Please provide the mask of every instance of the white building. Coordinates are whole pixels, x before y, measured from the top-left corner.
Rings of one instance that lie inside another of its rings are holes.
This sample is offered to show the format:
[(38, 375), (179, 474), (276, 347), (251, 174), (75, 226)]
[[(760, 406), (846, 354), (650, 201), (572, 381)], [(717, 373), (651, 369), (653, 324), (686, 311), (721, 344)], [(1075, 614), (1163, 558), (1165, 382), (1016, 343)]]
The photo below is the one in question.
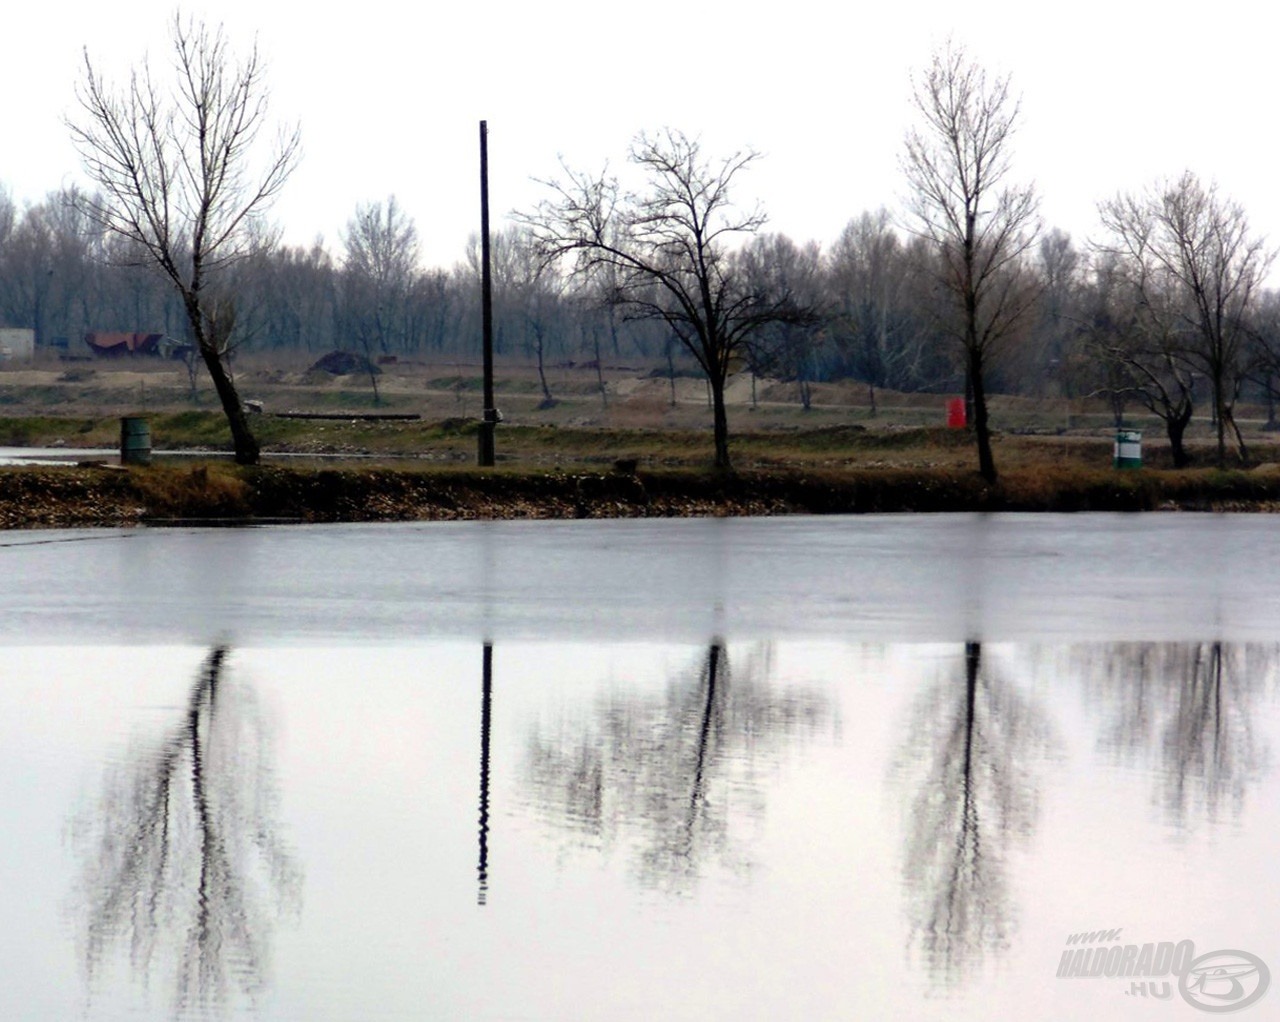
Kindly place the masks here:
[(35, 340), (35, 330), (25, 328), (0, 328), (0, 363), (9, 362), (29, 362), (34, 358)]

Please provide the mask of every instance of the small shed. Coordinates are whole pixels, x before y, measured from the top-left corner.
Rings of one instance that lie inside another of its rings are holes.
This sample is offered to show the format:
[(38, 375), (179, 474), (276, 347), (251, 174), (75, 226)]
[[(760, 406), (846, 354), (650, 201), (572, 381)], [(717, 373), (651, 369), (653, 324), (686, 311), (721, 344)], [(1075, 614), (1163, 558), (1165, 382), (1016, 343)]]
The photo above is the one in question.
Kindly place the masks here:
[(34, 358), (35, 348), (35, 330), (27, 328), (0, 328), (0, 362), (29, 362)]

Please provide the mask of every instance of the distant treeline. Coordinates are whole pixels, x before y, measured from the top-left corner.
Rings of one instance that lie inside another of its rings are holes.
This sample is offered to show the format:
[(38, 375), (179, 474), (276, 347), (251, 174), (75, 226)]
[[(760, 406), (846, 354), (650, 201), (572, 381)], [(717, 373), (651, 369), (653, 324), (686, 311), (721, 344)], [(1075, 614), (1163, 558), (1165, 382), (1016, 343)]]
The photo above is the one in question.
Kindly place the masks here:
[[(479, 353), (480, 327), (479, 242), (450, 270), (420, 266), (416, 226), (393, 198), (358, 208), (334, 252), (318, 241), (308, 249), (262, 239), (254, 254), (233, 266), (223, 291), (234, 300), (233, 346), (240, 352), (325, 352), (337, 349), (404, 358), (467, 357)], [(945, 295), (938, 294), (935, 250), (899, 229), (886, 210), (853, 218), (829, 249), (776, 234), (758, 234), (735, 257), (760, 282), (783, 280), (792, 294), (817, 312), (809, 322), (768, 327), (748, 345), (741, 368), (798, 384), (802, 401), (809, 383), (852, 378), (875, 390), (959, 392), (965, 384)], [(178, 298), (140, 254), (87, 222), (66, 190), (22, 209), (0, 190), (0, 326), (33, 328), (38, 348), (89, 354), (82, 337), (90, 331), (160, 332), (184, 341), (187, 324)], [(1040, 293), (1038, 304), (992, 369), (988, 390), (1024, 395), (1111, 396), (1120, 412), (1125, 402), (1143, 401), (1142, 368), (1124, 346), (1125, 296), (1105, 260), (1057, 229), (1041, 233), (1028, 268)], [(496, 353), (547, 366), (570, 361), (660, 365), (675, 373), (690, 365), (676, 338), (657, 321), (630, 322), (609, 300), (607, 280), (581, 281), (543, 263), (524, 229), (512, 226), (492, 239)], [(1277, 374), (1276, 339), (1280, 332), (1280, 297), (1268, 291), (1253, 305), (1249, 349), (1239, 351), (1231, 385), (1244, 397), (1269, 400)]]

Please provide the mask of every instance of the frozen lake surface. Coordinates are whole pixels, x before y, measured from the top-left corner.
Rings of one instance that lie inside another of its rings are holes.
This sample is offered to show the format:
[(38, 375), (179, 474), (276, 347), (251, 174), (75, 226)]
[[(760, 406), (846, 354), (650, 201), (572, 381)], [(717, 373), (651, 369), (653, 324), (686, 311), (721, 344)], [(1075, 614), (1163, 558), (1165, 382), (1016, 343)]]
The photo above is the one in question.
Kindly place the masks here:
[(1048, 515), (949, 515), (524, 522), (40, 531), (0, 534), (5, 581), (0, 596), (0, 637), (81, 642), (203, 642), (225, 632), (240, 641), (405, 641), (425, 636), (703, 640), (713, 635), (741, 638), (800, 636), (908, 640), (1273, 638), (1280, 622), (1280, 524), (1267, 515), (1147, 514)]
[[(1280, 519), (1248, 515), (949, 516), (11, 532), (0, 534), (0, 934), (5, 946), (0, 1017), (20, 1019), (925, 1019), (1201, 1017), (1202, 1007), (1245, 1004), (1241, 1017), (1268, 1017), (1263, 965), (1280, 963), (1272, 863), (1280, 835), (1280, 787), (1273, 772), (1280, 736)], [(1128, 973), (1105, 974), (1108, 948), (1133, 946)]]

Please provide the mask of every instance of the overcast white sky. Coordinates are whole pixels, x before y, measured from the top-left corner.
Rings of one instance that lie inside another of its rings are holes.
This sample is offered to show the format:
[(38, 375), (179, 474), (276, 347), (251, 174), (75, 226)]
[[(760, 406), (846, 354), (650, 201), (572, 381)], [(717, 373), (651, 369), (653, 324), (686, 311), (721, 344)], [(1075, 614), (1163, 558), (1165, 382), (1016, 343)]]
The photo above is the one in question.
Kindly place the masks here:
[[(740, 199), (760, 199), (770, 216), (769, 229), (830, 244), (850, 217), (901, 200), (900, 150), (909, 117), (910, 76), (949, 35), (993, 71), (1010, 73), (1023, 101), (1023, 125), (1016, 144), (1017, 172), (1038, 184), (1045, 220), (1082, 240), (1094, 229), (1097, 200), (1191, 168), (1245, 206), (1256, 232), (1280, 242), (1280, 177), (1277, 173), (1277, 8), (1233, 0), (1198, 6), (1142, 0), (1088, 0), (1051, 7), (1004, 0), (869, 5), (810, 0), (768, 5), (704, 0), (473, 2), (411, 4), (378, 0), (324, 7), (267, 0), (221, 0), (182, 8), (224, 25), (234, 43), (257, 41), (268, 60), (274, 115), (301, 123), (304, 155), (274, 212), (290, 242), (307, 243), (320, 235), (334, 252), (356, 204), (395, 195), (418, 225), (426, 264), (448, 266), (463, 257), (468, 235), (478, 228), (478, 121), (490, 122), (490, 190), (495, 229), (509, 208), (530, 206), (541, 192), (529, 179), (556, 174), (558, 154), (581, 169), (622, 162), (629, 139), (641, 129), (680, 128), (718, 155), (749, 145), (766, 155), (741, 182)], [(147, 51), (159, 65), (174, 5), (166, 0), (25, 2), (5, 15), (5, 57), (0, 62), (0, 180), (21, 203), (83, 178), (61, 118), (72, 110), (83, 50), (121, 74)]]

